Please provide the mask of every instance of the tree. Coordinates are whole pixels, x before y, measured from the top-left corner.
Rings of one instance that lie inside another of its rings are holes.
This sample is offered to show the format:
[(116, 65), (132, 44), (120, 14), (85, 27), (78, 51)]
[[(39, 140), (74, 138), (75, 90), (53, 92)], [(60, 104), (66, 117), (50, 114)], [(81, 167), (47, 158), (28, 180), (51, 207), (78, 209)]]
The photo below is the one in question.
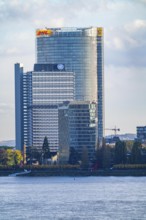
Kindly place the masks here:
[(48, 140), (47, 136), (46, 138), (45, 136), (42, 148), (42, 155), (43, 161), (45, 158), (45, 160), (51, 157), (50, 152)]
[(102, 148), (102, 167), (105, 168), (109, 168), (111, 165), (111, 156), (110, 147), (105, 144), (104, 144)]
[(95, 158), (96, 156), (95, 161), (96, 159), (95, 164), (95, 168), (94, 166), (95, 169), (100, 168), (102, 168), (102, 148), (97, 148), (95, 154)]
[(79, 154), (75, 149), (76, 148), (71, 147), (70, 149), (69, 162), (68, 160), (69, 164), (76, 165), (74, 164), (78, 164), (79, 160), (80, 159)]
[(33, 164), (31, 163), (38, 161), (41, 165), (42, 161), (42, 152), (41, 152), (37, 149), (30, 146), (26, 148), (26, 158), (27, 164)]
[(0, 149), (0, 164), (2, 165), (6, 165), (7, 163), (7, 153), (5, 149)]
[(137, 164), (141, 163), (141, 149), (142, 147), (140, 142), (136, 141), (135, 141), (132, 148), (131, 155), (131, 163), (133, 164)]
[(95, 163), (96, 168), (109, 168), (111, 164), (111, 151), (110, 147), (106, 145), (105, 140), (103, 137), (102, 146), (97, 148), (96, 151), (96, 165)]
[(30, 146), (29, 145), (26, 149), (26, 163), (28, 164), (32, 164), (32, 147)]
[(1, 149), (0, 152), (0, 163), (1, 165), (5, 165), (12, 166), (19, 165), (23, 158), (21, 152), (22, 151), (11, 149)]
[(115, 156), (114, 160), (115, 164), (125, 164), (126, 163), (127, 153), (126, 146), (125, 142), (121, 141), (117, 141), (119, 142), (116, 142), (115, 149)]
[(10, 149), (7, 149), (6, 151), (7, 157), (7, 161), (6, 165), (11, 166), (15, 165), (14, 164), (14, 151)]
[(17, 150), (14, 150), (13, 155), (14, 153), (14, 165), (16, 165), (16, 166), (20, 164), (23, 159), (21, 151)]
[(82, 168), (87, 169), (89, 165), (89, 160), (88, 153), (88, 149), (85, 145), (82, 149), (81, 162), (82, 160)]

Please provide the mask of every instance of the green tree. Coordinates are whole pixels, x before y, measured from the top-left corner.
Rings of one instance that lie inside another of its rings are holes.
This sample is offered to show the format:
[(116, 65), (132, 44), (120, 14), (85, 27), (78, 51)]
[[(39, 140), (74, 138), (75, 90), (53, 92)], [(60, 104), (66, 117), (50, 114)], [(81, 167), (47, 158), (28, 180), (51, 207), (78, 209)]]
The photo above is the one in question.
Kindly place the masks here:
[(89, 166), (89, 160), (88, 153), (88, 149), (85, 145), (82, 149), (81, 161), (82, 163), (81, 164), (83, 169), (87, 169)]
[(12, 166), (15, 164), (14, 159), (14, 151), (10, 149), (8, 149), (6, 150), (7, 156), (7, 164), (5, 165)]
[(5, 165), (12, 166), (19, 165), (20, 163), (23, 159), (21, 152), (22, 151), (10, 149), (1, 149), (0, 152), (0, 164)]
[(141, 152), (142, 146), (140, 142), (136, 141), (135, 141), (132, 148), (131, 155), (131, 163), (133, 164), (137, 164), (141, 163)]
[(50, 152), (49, 143), (48, 142), (48, 138), (46, 137), (45, 136), (42, 148), (42, 156), (43, 160), (45, 160), (51, 157)]
[(127, 153), (126, 146), (125, 142), (121, 141), (117, 141), (119, 142), (116, 142), (115, 149), (115, 155), (114, 160), (115, 164), (125, 164), (126, 163)]
[(68, 163), (73, 165), (78, 164), (80, 158), (79, 153), (74, 149), (76, 148), (71, 147), (70, 150), (69, 159)]
[(5, 149), (0, 149), (0, 164), (3, 165), (7, 165), (7, 153)]
[(105, 144), (104, 144), (102, 148), (102, 167), (105, 168), (109, 168), (111, 165), (111, 156), (110, 147)]
[(23, 159), (21, 152), (22, 151), (17, 150), (9, 149), (6, 150), (7, 154), (7, 165), (12, 166), (19, 165), (20, 163)]
[(111, 151), (110, 147), (106, 145), (105, 140), (103, 137), (102, 146), (103, 147), (98, 147), (96, 151), (96, 160), (97, 168), (109, 168), (111, 165)]
[(23, 159), (23, 157), (21, 151), (17, 150), (16, 150), (14, 151), (13, 152), (14, 161), (14, 165), (16, 165), (16, 166), (20, 164)]

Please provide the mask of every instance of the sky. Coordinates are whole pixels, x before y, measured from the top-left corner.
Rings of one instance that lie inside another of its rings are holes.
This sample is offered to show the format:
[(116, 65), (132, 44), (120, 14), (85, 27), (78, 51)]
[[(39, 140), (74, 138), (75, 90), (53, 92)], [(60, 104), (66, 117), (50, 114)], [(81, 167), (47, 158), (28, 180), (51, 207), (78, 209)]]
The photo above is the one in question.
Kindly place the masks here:
[[(0, 141), (5, 140), (15, 140), (15, 110), (14, 87), (14, 63), (23, 63), (25, 71), (32, 70), (35, 59), (35, 31), (37, 28), (54, 27), (86, 27), (91, 26), (104, 27), (104, 68), (105, 86), (104, 90), (105, 94), (105, 128), (114, 128), (116, 125), (120, 130), (120, 134), (129, 133), (136, 133), (136, 126), (142, 126), (146, 125), (146, 0), (59, 0), (0, 0), (0, 120), (1, 124), (0, 129)], [(112, 134), (112, 131), (106, 131), (106, 134)]]

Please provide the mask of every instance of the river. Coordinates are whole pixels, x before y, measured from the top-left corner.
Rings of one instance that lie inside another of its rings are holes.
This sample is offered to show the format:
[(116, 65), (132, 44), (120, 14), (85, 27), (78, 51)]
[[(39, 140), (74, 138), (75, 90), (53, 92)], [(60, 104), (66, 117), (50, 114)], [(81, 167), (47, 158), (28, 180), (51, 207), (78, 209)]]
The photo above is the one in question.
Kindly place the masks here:
[(71, 177), (0, 177), (0, 220), (81, 220), (79, 219), (93, 220), (146, 220), (146, 177), (77, 177), (75, 178)]

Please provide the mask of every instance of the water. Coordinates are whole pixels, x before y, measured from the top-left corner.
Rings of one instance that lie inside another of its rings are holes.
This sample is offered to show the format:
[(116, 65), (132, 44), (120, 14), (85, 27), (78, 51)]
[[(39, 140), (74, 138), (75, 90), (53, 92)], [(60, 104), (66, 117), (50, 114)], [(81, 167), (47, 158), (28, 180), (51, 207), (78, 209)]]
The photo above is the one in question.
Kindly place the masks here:
[(146, 177), (76, 177), (75, 179), (72, 177), (0, 177), (0, 220), (66, 220), (76, 220), (80, 219), (95, 220), (146, 220)]

